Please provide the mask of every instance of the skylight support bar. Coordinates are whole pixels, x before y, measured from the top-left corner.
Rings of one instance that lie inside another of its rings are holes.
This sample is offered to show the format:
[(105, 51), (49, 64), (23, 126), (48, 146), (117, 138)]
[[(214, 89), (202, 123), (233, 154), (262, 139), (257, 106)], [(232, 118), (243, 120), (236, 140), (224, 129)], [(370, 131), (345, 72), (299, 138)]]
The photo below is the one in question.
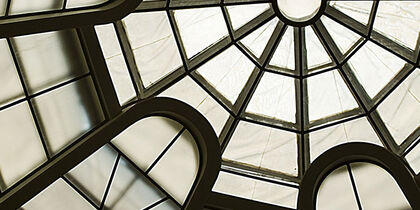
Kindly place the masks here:
[[(211, 0), (204, 0), (200, 1), (176, 1), (176, 5), (174, 2), (167, 7), (171, 10), (185, 9), (196, 8), (200, 8), (222, 6), (224, 5), (227, 6), (248, 5), (253, 4), (270, 3), (270, 0), (226, 0), (222, 3), (219, 3), (219, 1)], [(138, 12), (159, 11), (165, 9), (167, 3), (164, 1), (143, 1), (136, 9), (134, 12)]]
[(97, 209), (99, 209), (99, 207), (82, 191), (69, 180), (66, 176), (62, 176), (61, 179), (62, 179), (77, 193), (83, 198), (90, 204)]
[[(364, 117), (368, 116), (364, 113), (356, 114), (358, 113), (352, 113), (351, 111), (349, 112), (345, 112), (348, 113), (348, 116), (340, 117), (336, 117), (340, 119), (340, 120), (333, 121), (330, 123), (320, 124), (320, 126), (314, 126), (305, 131), (305, 133), (309, 133), (313, 132), (330, 127), (344, 123), (354, 120)], [(343, 118), (345, 119), (342, 119)]]
[(270, 118), (256, 114), (250, 113), (244, 113), (244, 115), (240, 117), (240, 121), (241, 120), (258, 124), (273, 128), (287, 131), (296, 133), (300, 133), (300, 132), (297, 128), (295, 123), (288, 122), (276, 119)]
[(5, 11), (5, 15), (3, 16), (7, 17), (9, 14), (11, 3), (12, 0), (7, 0), (6, 8)]
[(411, 145), (420, 137), (420, 127), (417, 127), (405, 140), (401, 143), (399, 152), (397, 153), (400, 154), (405, 155), (405, 152), (410, 146)]
[(229, 195), (224, 194), (215, 192), (212, 192), (210, 195), (205, 207), (214, 210), (229, 209), (252, 210), (293, 210), (293, 209), (285, 207), (275, 205), (261, 202), (247, 199)]
[(99, 209), (103, 209), (105, 205), (106, 200), (108, 196), (109, 190), (110, 192), (111, 185), (114, 179), (119, 162), (121, 158), (121, 154), (119, 153), (118, 153), (110, 175), (104, 192), (99, 208)]
[[(373, 105), (372, 100), (362, 86), (351, 69), (348, 63), (345, 63), (338, 69), (340, 74), (343, 78), (356, 100), (359, 105), (367, 115), (368, 120), (379, 137), (384, 146), (394, 153), (398, 152), (399, 148), (389, 131), (386, 127), (383, 121), (380, 117), (376, 110), (371, 112)], [(339, 57), (343, 56), (339, 50), (337, 46), (327, 31), (325, 27), (321, 21), (317, 21), (315, 24), (315, 32), (320, 34), (321, 41), (327, 43), (327, 51), (333, 59), (337, 62)]]
[(295, 79), (295, 90), (296, 120), (297, 126), (300, 132), (297, 136), (298, 162), (298, 177), (302, 179), (306, 171), (310, 164), (310, 156), (309, 139), (309, 135), (305, 133), (305, 131), (309, 124), (308, 103), (308, 93), (307, 80), (303, 77), (305, 74), (305, 69), (307, 69), (307, 54), (306, 50), (305, 29), (304, 27), (295, 27), (293, 32), (295, 43), (294, 41), (295, 63), (295, 68), (299, 75), (299, 79)]
[(111, 78), (109, 74), (107, 66), (101, 50), (99, 41), (96, 35), (95, 30), (93, 26), (88, 26), (77, 29), (79, 39), (89, 67), (95, 87), (95, 90), (98, 94), (102, 109), (106, 119), (111, 119), (119, 114), (122, 110), (119, 104), (118, 98), (115, 91)]
[(7, 44), (9, 48), (11, 56), (12, 56), (19, 79), (25, 96), (25, 98), (30, 109), (31, 114), (36, 127), (37, 132), (41, 142), (45, 155), (48, 160), (52, 157), (48, 149), (48, 144), (42, 131), (43, 126), (36, 114), (37, 112), (37, 108), (33, 104), (31, 99), (29, 99), (30, 94), (28, 86), (25, 81), (24, 77), (24, 73), (19, 63), (14, 46), (13, 40), (9, 38), (7, 38)]
[(113, 23), (114, 28), (117, 35), (118, 41), (122, 51), (125, 62), (128, 68), (129, 74), (134, 87), (134, 89), (138, 98), (143, 98), (144, 94), (144, 90), (145, 88), (140, 76), (139, 71), (139, 70), (135, 61), (135, 57), (126, 32), (123, 25), (121, 21), (117, 21)]
[(316, 120), (310, 123), (308, 127), (305, 129), (305, 133), (307, 133), (312, 132), (314, 127), (321, 126), (325, 128), (325, 127), (329, 127), (337, 124), (336, 121), (343, 122), (347, 122), (348, 120), (346, 119), (351, 118), (355, 116), (365, 116), (365, 114), (361, 108), (358, 107), (353, 109), (346, 111), (330, 116)]
[(184, 67), (187, 72), (190, 68), (190, 66), (188, 62), (188, 57), (186, 53), (182, 39), (177, 25), (175, 21), (174, 12), (168, 8), (169, 4), (170, 1), (168, 0), (166, 11), (174, 37), (176, 44), (180, 53), (180, 56)]
[(253, 31), (249, 30), (251, 28), (255, 28), (255, 30), (258, 28), (271, 20), (276, 17), (275, 13), (274, 13), (273, 9), (269, 9), (267, 10), (256, 17), (245, 25), (241, 27), (233, 32), (234, 38), (235, 42), (236, 41), (244, 37)]

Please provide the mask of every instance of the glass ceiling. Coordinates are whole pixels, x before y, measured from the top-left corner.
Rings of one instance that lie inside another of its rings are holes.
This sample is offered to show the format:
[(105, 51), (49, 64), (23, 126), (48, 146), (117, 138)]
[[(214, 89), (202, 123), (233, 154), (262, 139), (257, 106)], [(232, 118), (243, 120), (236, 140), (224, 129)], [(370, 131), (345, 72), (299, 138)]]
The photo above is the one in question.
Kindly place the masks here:
[[(301, 8), (296, 1), (240, 0), (170, 1), (144, 0), (137, 9), (120, 21), (103, 25), (96, 25), (95, 29), (120, 105), (125, 108), (138, 101), (157, 96), (173, 97), (187, 103), (202, 113), (213, 126), (223, 150), (221, 171), (213, 191), (296, 209), (299, 184), (310, 165), (321, 154), (334, 146), (348, 142), (367, 142), (382, 146), (402, 158), (416, 175), (420, 172), (420, 99), (420, 68), (419, 64), (420, 34), (420, 1), (329, 1), (322, 7), (323, 1), (315, 0)], [(5, 136), (0, 142), (0, 193), (4, 192), (35, 169), (51, 159), (88, 132), (102, 125), (106, 120), (99, 101), (76, 29), (58, 31), (0, 39), (1, 84), (8, 84), (0, 90), (0, 129)], [(26, 204), (21, 209), (32, 209), (52, 202), (55, 193), (64, 193), (66, 201), (60, 201), (49, 207), (65, 202), (76, 203), (82, 209), (93, 209), (108, 206), (117, 208), (180, 209), (198, 169), (197, 150), (188, 131), (179, 124), (159, 119), (163, 134), (157, 139), (163, 139), (153, 155), (141, 157), (130, 149), (138, 145), (117, 138), (102, 148)], [(18, 0), (0, 1), (0, 17), (71, 9), (102, 4), (107, 0), (65, 0), (59, 1), (43, 0), (32, 4)], [(396, 192), (394, 184), (383, 188), (384, 183), (392, 183), (387, 174), (368, 164), (356, 163), (351, 166), (363, 184), (371, 173), (383, 174), (378, 181), (370, 183), (373, 190), (381, 188)], [(185, 184), (176, 186), (165, 175), (172, 159), (182, 162), (189, 162), (185, 173), (173, 174)], [(328, 176), (319, 193), (328, 196), (330, 183), (347, 183), (346, 175), (338, 169)], [(136, 193), (151, 194), (150, 200), (132, 204)], [(90, 172), (99, 177), (96, 182), (82, 182)], [(407, 201), (397, 196), (393, 205), (402, 206)], [(165, 158), (164, 154), (176, 156), (188, 150), (181, 158)], [(364, 197), (372, 196), (368, 189), (364, 189)], [(134, 187), (123, 192), (123, 188), (133, 183)], [(122, 177), (132, 177), (132, 183), (128, 183)], [(180, 148), (176, 152), (172, 153), (170, 147)], [(375, 204), (364, 200), (369, 207)], [(106, 160), (98, 166), (98, 159)], [(154, 165), (159, 172), (153, 173)]]

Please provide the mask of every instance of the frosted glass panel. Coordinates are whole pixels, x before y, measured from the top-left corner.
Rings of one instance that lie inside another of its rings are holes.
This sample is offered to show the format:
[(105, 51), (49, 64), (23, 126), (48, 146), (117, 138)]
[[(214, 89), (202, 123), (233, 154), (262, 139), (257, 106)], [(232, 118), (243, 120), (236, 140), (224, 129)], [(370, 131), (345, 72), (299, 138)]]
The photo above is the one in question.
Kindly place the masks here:
[(309, 121), (312, 121), (330, 116), (350, 110), (358, 107), (358, 105), (347, 86), (338, 72), (335, 70), (324, 73), (307, 78), (308, 88)]
[(291, 208), (295, 209), (297, 203), (298, 189), (277, 184), (273, 184), (252, 179), (241, 176), (230, 174), (231, 173), (220, 172), (215, 184), (212, 190), (218, 192), (225, 194), (231, 195), (253, 200), (264, 202)]
[(0, 0), (0, 16), (4, 16), (6, 11), (7, 1), (8, 0)]
[(322, 22), (325, 26), (328, 32), (334, 41), (335, 43), (343, 54), (345, 53), (359, 40), (360, 36), (354, 32), (324, 15), (321, 18)]
[(113, 84), (116, 91), (119, 102), (123, 104), (131, 99), (135, 97), (136, 94), (129, 74), (129, 71), (126, 65), (119, 43), (113, 24), (109, 24), (105, 25), (95, 26), (95, 28), (100, 44)]
[(363, 209), (370, 210), (374, 210), (381, 209), (385, 210), (406, 209), (413, 209), (410, 206), (403, 193), (392, 176), (385, 170), (380, 167), (373, 164), (365, 163), (350, 163), (357, 189)]
[(247, 165), (251, 165), (257, 168), (268, 169), (277, 171), (295, 176), (297, 176), (297, 145), (296, 134), (294, 133), (284, 131), (241, 121), (238, 125), (223, 155), (223, 159), (225, 159), (243, 163)]
[(356, 20), (361, 23), (365, 24), (366, 25), (368, 23), (369, 17), (373, 3), (373, 1), (330, 1), (329, 4), (333, 7), (339, 10), (345, 14)]
[(353, 190), (348, 170), (346, 165), (340, 167), (336, 169), (327, 176), (321, 184), (318, 191), (316, 203), (316, 208), (320, 210), (338, 210), (336, 209), (354, 210), (359, 209), (357, 205), (356, 198)]
[(228, 35), (227, 27), (222, 14), (221, 8), (217, 7), (210, 8), (175, 10), (175, 17), (186, 52), (189, 59), (210, 45), (216, 42), (224, 37)]
[(131, 46), (141, 78), (145, 87), (147, 87), (177, 68), (182, 65), (181, 57), (176, 44), (168, 18), (166, 12), (162, 11), (160, 12), (134, 13), (124, 18), (123, 21)]
[(134, 123), (111, 141), (140, 168), (145, 171), (161, 153), (164, 149), (179, 132), (182, 127), (178, 122), (164, 117), (150, 117)]
[(278, 45), (274, 54), (269, 64), (272, 65), (283, 68), (288, 68), (286, 69), (294, 70), (295, 68), (295, 60), (294, 53), (295, 55), (294, 44), (294, 40), (293, 29), (292, 27), (288, 27), (284, 34), (281, 38), (279, 45)]
[(4, 110), (0, 111), (0, 132), (2, 136), (0, 139), (0, 169), (2, 180), (6, 186), (0, 186), (0, 190), (5, 190), (5, 188), (10, 186), (47, 160), (33, 119), (27, 102), (24, 102)]
[(420, 170), (420, 144), (417, 144), (405, 157), (410, 166), (413, 170), (415, 174), (419, 174)]
[(34, 1), (22, 0), (12, 0), (10, 6), (10, 8), (9, 15), (13, 15), (26, 13), (39, 12), (47, 11), (56, 10), (62, 9), (63, 5), (63, 0), (38, 0)]
[(40, 193), (25, 204), (22, 207), (27, 210), (36, 210), (40, 209), (45, 210), (58, 210), (56, 209), (65, 210), (72, 210), (76, 209), (81, 210), (92, 210), (97, 209), (92, 206), (75, 191), (63, 180), (60, 178)]
[(190, 78), (186, 77), (162, 93), (160, 96), (165, 96), (178, 99), (190, 105), (198, 110), (202, 114), (203, 114), (210, 123), (217, 134), (220, 133), (229, 115), (217, 102), (202, 89)]
[(32, 93), (80, 75), (87, 72), (87, 66), (76, 32), (73, 30), (65, 30), (24, 36), (13, 38), (14, 47), (26, 82), (27, 82), (29, 89)]
[(310, 19), (316, 15), (320, 8), (322, 0), (313, 0), (309, 1), (305, 0), (276, 0), (280, 11), (285, 17), (293, 21), (301, 22), (306, 21)]
[(311, 27), (306, 27), (305, 30), (305, 35), (306, 39), (305, 40), (306, 44), (307, 56), (307, 61), (308, 69), (314, 68), (322, 65), (327, 64), (332, 62), (329, 56), (321, 43), (319, 39)]
[(318, 156), (327, 150), (335, 146), (348, 142), (365, 142), (372, 143), (378, 145), (382, 145), (378, 137), (366, 118), (365, 117), (358, 119), (316, 131), (309, 133), (311, 157), (311, 161), (315, 160)]
[[(355, 73), (357, 78), (363, 86), (370, 97), (374, 97), (402, 68), (405, 64), (403, 60), (397, 57), (384, 49), (369, 41), (358, 51), (350, 58), (349, 63)], [(374, 78), (374, 82), (372, 82), (372, 78)]]
[(235, 30), (239, 28), (258, 16), (259, 15), (270, 8), (270, 4), (249, 4), (251, 5), (246, 5), (228, 6), (227, 9), (232, 25), (233, 29)]
[(414, 50), (415, 49), (420, 30), (420, 2), (416, 1), (384, 1), (379, 3), (378, 9), (374, 24), (374, 29), (385, 35), (393, 40)]
[(273, 33), (274, 30), (278, 22), (278, 18), (274, 18), (269, 22), (259, 28), (239, 41), (243, 44), (257, 57), (260, 57), (268, 42)]
[(7, 41), (4, 39), (0, 39), (0, 65), (1, 63), (0, 72), (0, 106), (7, 103), (17, 99), (23, 97), (23, 91), (13, 59)]
[(158, 162), (149, 173), (150, 176), (177, 201), (182, 204), (183, 204), (196, 177), (199, 166), (199, 152), (194, 139), (190, 133), (186, 129), (172, 146)]
[(395, 140), (400, 145), (414, 130), (419, 128), (420, 124), (420, 114), (418, 114), (420, 111), (420, 69), (416, 69), (407, 79), (384, 100), (382, 104), (379, 105), (378, 110), (382, 119), (384, 120), (386, 126), (393, 136)]
[(65, 175), (70, 181), (80, 189), (88, 196), (99, 206), (101, 202), (114, 165), (116, 160), (117, 154), (112, 148), (108, 146), (104, 146), (97, 151), (82, 162)]
[(295, 98), (295, 79), (288, 77), (271, 73), (264, 73), (264, 74), (256, 90), (251, 99), (246, 111), (250, 113), (254, 113), (270, 118), (274, 118), (290, 122), (295, 122), (296, 118), (295, 115), (296, 111)]
[(114, 179), (112, 182), (108, 197), (107, 198), (105, 204), (105, 209), (143, 209), (151, 204), (156, 202), (164, 197), (163, 193), (156, 189), (156, 187), (152, 184), (132, 166), (124, 159), (120, 159)]
[(98, 101), (98, 97), (94, 91), (93, 84), (90, 78), (86, 78), (67, 85), (48, 93), (35, 98), (33, 101), (36, 107), (37, 113), (41, 120), (44, 129), (43, 132), (46, 138), (49, 149), (52, 153), (56, 153), (72, 142), (104, 119), (102, 111)]
[(66, 8), (70, 8), (83, 7), (97, 5), (106, 2), (110, 0), (67, 0)]
[(254, 67), (255, 67), (253, 63), (234, 46), (232, 46), (202, 66), (196, 71), (201, 75), (211, 84), (227, 98), (232, 104), (234, 104), (243, 87), (247, 81)]

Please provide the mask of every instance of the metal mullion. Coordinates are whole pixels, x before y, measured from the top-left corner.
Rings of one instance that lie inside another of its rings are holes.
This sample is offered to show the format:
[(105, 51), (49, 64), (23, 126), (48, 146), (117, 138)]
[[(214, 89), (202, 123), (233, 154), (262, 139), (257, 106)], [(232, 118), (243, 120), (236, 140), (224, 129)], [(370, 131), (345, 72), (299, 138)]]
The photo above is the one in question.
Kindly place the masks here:
[(127, 35), (123, 25), (121, 21), (118, 21), (113, 23), (114, 28), (117, 35), (118, 41), (123, 54), (124, 59), (127, 65), (130, 77), (131, 80), (134, 86), (135, 91), (138, 98), (142, 98), (144, 95), (144, 90), (145, 88), (135, 60), (135, 57)]
[(368, 31), (368, 27), (365, 25), (355, 20), (349, 16), (329, 5), (327, 5), (324, 15), (339, 23), (352, 31), (365, 38), (367, 38)]
[(177, 201), (165, 190), (155, 181), (149, 176), (141, 169), (126, 155), (116, 146), (111, 142), (109, 144), (114, 150), (118, 152), (120, 156), (126, 160), (129, 164), (141, 174), (152, 184), (160, 191), (166, 196), (170, 199), (178, 206), (183, 206)]
[(400, 154), (405, 155), (407, 150), (408, 150), (413, 143), (414, 142), (420, 137), (420, 127), (417, 127), (405, 140), (401, 143), (399, 152), (397, 153)]
[(151, 173), (150, 172), (154, 167), (162, 158), (167, 152), (175, 143), (186, 129), (184, 126), (175, 136), (163, 150), (158, 156), (150, 165), (145, 172), (147, 174)]
[(99, 209), (104, 209), (105, 203), (108, 196), (109, 191), (112, 183), (114, 179), (115, 174), (121, 158), (121, 154), (118, 154), (117, 156), (113, 167), (107, 184), (104, 192), (102, 200), (100, 204)]
[(309, 125), (308, 102), (308, 97), (307, 82), (304, 78), (304, 72), (307, 67), (307, 56), (306, 49), (305, 32), (305, 28), (301, 27), (294, 27), (294, 33), (295, 61), (295, 68), (299, 75), (299, 79), (295, 79), (296, 120), (297, 126), (300, 132), (297, 136), (298, 164), (298, 177), (301, 178), (304, 176), (306, 170), (310, 164), (309, 137), (305, 132), (307, 125)]
[(264, 69), (265, 72), (273, 73), (274, 74), (288, 77), (296, 79), (300, 78), (299, 77), (298, 75), (294, 74), (294, 72), (289, 71), (286, 69), (282, 69), (278, 67), (267, 64), (267, 65)]
[(268, 118), (269, 117), (260, 116), (257, 114), (249, 113), (245, 113), (244, 116), (240, 116), (239, 119), (240, 120), (269, 127), (276, 129), (278, 129), (290, 132), (299, 133), (300, 131), (296, 129), (296, 124), (289, 122), (281, 120)]
[[(292, 180), (285, 181), (284, 178), (275, 177), (261, 176), (260, 171), (255, 172), (250, 170), (249, 168), (245, 170), (240, 169), (236, 167), (231, 167), (224, 165), (222, 165), (220, 171), (226, 172), (227, 173), (236, 175), (252, 179), (258, 180), (263, 182), (267, 182), (272, 184), (281, 185), (294, 188), (299, 188), (299, 180), (295, 178)], [(287, 182), (292, 182), (296, 184), (289, 183)], [(289, 180), (292, 177), (288, 177)]]
[(45, 138), (43, 133), (41, 124), (38, 119), (36, 115), (36, 108), (32, 103), (31, 99), (29, 99), (30, 94), (27, 86), (25, 81), (24, 80), (23, 72), (18, 62), (18, 58), (17, 57), (11, 41), (10, 38), (6, 38), (8, 46), (14, 62), (18, 75), (19, 79), (21, 83), (22, 87), (25, 97), (26, 100), (30, 109), (31, 114), (37, 130), (43, 148), (46, 156), (48, 160), (52, 157), (49, 151), (47, 146), (48, 144)]
[(63, 0), (63, 5), (62, 10), (65, 10), (67, 5), (67, 1), (69, 0)]
[(224, 5), (224, 1), (226, 0), (221, 0), (221, 8), (224, 20), (226, 24), (226, 28), (227, 26), (229, 36), (232, 41), (235, 39), (233, 33), (234, 30), (232, 24), (229, 14), (226, 7)]
[(167, 0), (167, 6), (166, 11), (171, 28), (177, 47), (180, 54), (181, 59), (184, 67), (187, 72), (190, 68), (189, 59), (186, 53), (182, 39), (179, 31), (178, 26), (175, 20), (174, 13), (174, 11), (173, 11), (168, 8), (169, 6), (170, 0)]
[(12, 0), (7, 0), (7, 1), (5, 12), (5, 16), (4, 14), (5, 17), (9, 16), (9, 13)]
[(410, 153), (413, 149), (419, 145), (420, 145), (420, 139), (418, 136), (418, 139), (414, 141), (411, 145), (410, 144), (402, 154), (403, 157), (404, 155), (404, 157)]
[[(319, 119), (311, 122), (309, 125), (308, 129), (310, 129), (317, 126), (329, 124), (333, 124), (338, 121), (346, 121), (347, 118), (351, 118), (355, 116), (366, 115), (360, 107), (357, 108), (354, 108), (350, 110), (345, 111), (340, 113), (334, 114), (334, 115)], [(308, 132), (307, 130), (304, 132)]]
[(355, 115), (348, 117), (344, 119), (338, 120), (328, 124), (323, 124), (319, 126), (314, 127), (310, 127), (309, 129), (305, 131), (305, 133), (309, 133), (317, 131), (323, 129), (331, 127), (354, 120), (367, 116), (367, 114), (363, 113), (361, 114)]
[(277, 17), (272, 9), (269, 9), (267, 10), (256, 17), (247, 23), (243, 26), (233, 31), (234, 40), (236, 41), (246, 36), (254, 31), (263, 25), (267, 23), (272, 20), (272, 19)]
[(143, 210), (148, 210), (153, 208), (166, 201), (167, 199), (168, 201), (168, 197), (165, 197), (159, 200), (144, 208)]
[(362, 210), (362, 207), (358, 191), (357, 192), (357, 188), (354, 178), (352, 171), (352, 170), (349, 164), (347, 163), (346, 165), (348, 173), (352, 186), (353, 191), (356, 199), (359, 210)]
[(367, 37), (371, 37), (370, 36), (373, 30), (373, 27), (377, 12), (379, 4), (379, 1), (373, 1), (373, 3), (369, 17), (368, 24), (367, 23), (368, 29)]
[(75, 191), (90, 204), (97, 209), (99, 209), (99, 205), (98, 207), (97, 204), (93, 201), (82, 191), (76, 186), (68, 179), (64, 176), (60, 177)]
[[(379, 115), (376, 111), (371, 111), (372, 104), (372, 100), (364, 89), (347, 63), (338, 68), (340, 74), (346, 83), (348, 87), (352, 93), (360, 107), (367, 113), (367, 118), (379, 137), (386, 148), (395, 153), (398, 151), (398, 146), (392, 136), (389, 132)], [(320, 34), (321, 40), (327, 44), (327, 50), (335, 60), (342, 55), (337, 46), (328, 33), (325, 28), (321, 21), (317, 21), (315, 25), (316, 32)]]

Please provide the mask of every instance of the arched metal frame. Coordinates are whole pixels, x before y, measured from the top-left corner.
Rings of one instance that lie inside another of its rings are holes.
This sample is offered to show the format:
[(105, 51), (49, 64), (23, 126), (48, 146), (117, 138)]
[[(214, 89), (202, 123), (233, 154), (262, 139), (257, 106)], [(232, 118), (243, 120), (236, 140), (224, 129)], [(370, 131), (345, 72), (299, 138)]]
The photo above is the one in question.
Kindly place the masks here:
[(385, 149), (376, 145), (365, 143), (347, 143), (333, 148), (325, 152), (314, 161), (306, 173), (300, 185), (300, 192), (298, 198), (298, 209), (307, 210), (314, 210), (316, 206), (316, 200), (319, 187), (328, 174), (339, 167), (354, 162), (368, 162), (379, 166), (386, 170), (396, 181), (413, 209), (420, 209), (420, 187), (420, 183), (416, 181), (416, 177), (411, 172), (399, 157)]

